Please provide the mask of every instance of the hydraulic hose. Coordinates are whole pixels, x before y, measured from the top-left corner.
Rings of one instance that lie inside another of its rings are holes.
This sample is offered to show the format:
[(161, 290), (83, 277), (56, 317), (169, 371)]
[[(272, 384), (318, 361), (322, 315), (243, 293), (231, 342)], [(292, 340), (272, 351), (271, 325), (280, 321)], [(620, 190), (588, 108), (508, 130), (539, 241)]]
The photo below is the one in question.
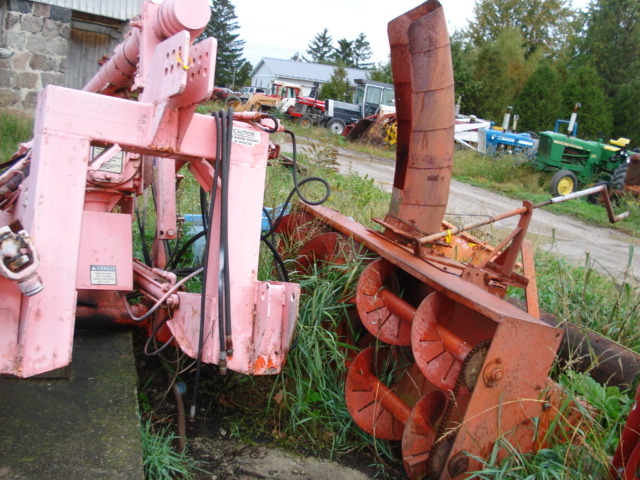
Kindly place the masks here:
[[(214, 165), (214, 173), (213, 177), (208, 211), (206, 212), (207, 218), (206, 225), (210, 227), (203, 230), (205, 236), (204, 267), (202, 281), (200, 312), (200, 320), (198, 340), (198, 348), (196, 362), (196, 371), (193, 390), (192, 400), (189, 414), (191, 418), (195, 417), (197, 402), (197, 398), (201, 374), (202, 360), (202, 353), (204, 342), (204, 329), (206, 318), (206, 297), (207, 275), (212, 226), (215, 207), (215, 200), (217, 193), (217, 181), (220, 168), (220, 161), (222, 149), (221, 142), (219, 141), (221, 132), (221, 122), (218, 113), (213, 113), (216, 130), (216, 153)], [(201, 209), (206, 208), (206, 202), (201, 202)]]

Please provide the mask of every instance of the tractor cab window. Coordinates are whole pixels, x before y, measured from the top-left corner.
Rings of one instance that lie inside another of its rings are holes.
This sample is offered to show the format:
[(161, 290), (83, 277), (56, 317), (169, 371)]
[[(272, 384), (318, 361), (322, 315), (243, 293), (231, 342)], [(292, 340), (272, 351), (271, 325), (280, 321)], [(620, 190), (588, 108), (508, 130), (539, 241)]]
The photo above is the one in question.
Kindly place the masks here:
[(365, 86), (363, 85), (357, 85), (355, 93), (353, 99), (353, 103), (357, 105), (361, 105), (364, 101), (365, 91)]
[(382, 88), (369, 85), (366, 90), (364, 106), (364, 110), (363, 113), (365, 117), (370, 116), (376, 114), (379, 108), (382, 98), (383, 89)]
[(381, 102), (382, 105), (394, 106), (395, 104), (395, 93), (393, 89), (389, 89), (385, 88), (383, 92), (383, 96)]

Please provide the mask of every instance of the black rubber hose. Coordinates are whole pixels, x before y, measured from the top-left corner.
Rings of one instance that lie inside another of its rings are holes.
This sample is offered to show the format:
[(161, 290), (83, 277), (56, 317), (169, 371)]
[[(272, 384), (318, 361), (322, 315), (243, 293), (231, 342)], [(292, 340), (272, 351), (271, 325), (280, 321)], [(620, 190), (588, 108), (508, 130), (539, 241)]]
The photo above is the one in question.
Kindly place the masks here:
[(233, 109), (229, 108), (228, 110), (225, 152), (223, 156), (223, 177), (222, 181), (223, 189), (223, 199), (221, 207), (221, 242), (224, 242), (224, 259), (225, 263), (224, 274), (225, 319), (226, 341), (227, 356), (233, 356), (232, 325), (231, 319), (230, 284), (229, 244), (229, 234), (228, 230), (229, 222), (229, 208), (228, 204), (232, 139), (233, 127)]
[[(204, 341), (204, 329), (206, 318), (206, 295), (207, 275), (211, 234), (212, 228), (208, 228), (202, 232), (205, 232), (204, 268), (202, 280), (200, 321), (198, 343), (198, 352), (196, 362), (196, 369), (190, 413), (191, 418), (195, 417), (198, 392), (201, 374), (202, 360), (202, 353)], [(216, 153), (210, 198), (207, 223), (211, 226), (215, 209), (215, 200), (217, 192), (217, 181), (219, 170), (220, 161), (219, 161), (221, 149), (219, 143), (221, 124), (218, 114), (214, 113), (214, 122), (216, 127), (217, 143)]]
[[(293, 150), (292, 157), (292, 176), (295, 190), (300, 199), (305, 203), (312, 205), (319, 205), (325, 202), (329, 197), (331, 192), (329, 184), (327, 180), (320, 177), (308, 177), (298, 184), (297, 177), (297, 150), (295, 136), (295, 134), (291, 131), (287, 129), (284, 131), (292, 137), (292, 146)], [(323, 184), (326, 189), (325, 195), (320, 200), (312, 201), (306, 198), (298, 188), (309, 181), (317, 181)]]
[(256, 122), (252, 124), (264, 132), (271, 134), (272, 133), (277, 133), (279, 128), (279, 121), (273, 116), (265, 113), (264, 117), (267, 118), (271, 119), (274, 123), (274, 127), (268, 127), (260, 123)]
[(206, 235), (206, 230), (204, 229), (190, 237), (187, 241), (180, 249), (175, 252), (168, 265), (168, 270), (173, 270), (178, 264), (182, 259), (188, 248), (192, 246), (197, 240)]

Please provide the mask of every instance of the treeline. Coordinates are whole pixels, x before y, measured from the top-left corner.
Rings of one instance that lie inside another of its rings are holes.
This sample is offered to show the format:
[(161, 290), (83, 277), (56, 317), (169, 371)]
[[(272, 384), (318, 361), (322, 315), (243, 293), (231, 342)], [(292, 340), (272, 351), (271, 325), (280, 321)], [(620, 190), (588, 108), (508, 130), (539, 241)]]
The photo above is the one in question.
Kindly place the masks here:
[(451, 39), (456, 95), (462, 97), (462, 112), (499, 122), (506, 108), (511, 105), (520, 117), (518, 130), (534, 132), (551, 129), (558, 118), (568, 119), (575, 103), (581, 103), (578, 135), (583, 138), (599, 138), (625, 136), (640, 146), (640, 2), (636, 0), (594, 0), (584, 12), (575, 11), (564, 0), (476, 0), (475, 18), (464, 31), (454, 33)]

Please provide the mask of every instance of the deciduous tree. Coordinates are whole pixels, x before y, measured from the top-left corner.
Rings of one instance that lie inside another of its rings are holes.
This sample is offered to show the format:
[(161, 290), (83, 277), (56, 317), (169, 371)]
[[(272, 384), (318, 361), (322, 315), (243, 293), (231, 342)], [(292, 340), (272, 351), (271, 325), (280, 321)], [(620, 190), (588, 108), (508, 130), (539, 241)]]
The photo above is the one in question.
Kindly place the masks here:
[(475, 18), (468, 27), (467, 34), (476, 46), (497, 39), (499, 34), (507, 28), (516, 28), (521, 31), (528, 54), (540, 49), (546, 54), (559, 51), (563, 46), (567, 33), (570, 29), (575, 12), (570, 8), (567, 0), (476, 0), (474, 11)]
[(369, 70), (368, 75), (369, 79), (380, 82), (392, 84), (393, 82), (392, 72), (390, 59), (386, 62), (380, 62), (376, 65), (374, 64)]
[(583, 38), (581, 53), (595, 68), (600, 77), (604, 80), (606, 92), (611, 97), (615, 96), (620, 87), (629, 83), (640, 76), (640, 2), (636, 0), (598, 0), (591, 5), (588, 13), (586, 32)]

